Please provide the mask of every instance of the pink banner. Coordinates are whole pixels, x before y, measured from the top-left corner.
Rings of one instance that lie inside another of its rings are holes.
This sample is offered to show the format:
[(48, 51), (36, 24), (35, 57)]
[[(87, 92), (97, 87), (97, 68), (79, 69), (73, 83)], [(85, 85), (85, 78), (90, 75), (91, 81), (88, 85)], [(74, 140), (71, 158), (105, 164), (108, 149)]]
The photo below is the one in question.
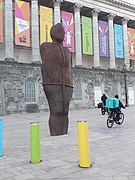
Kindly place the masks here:
[(23, 46), (30, 47), (30, 3), (24, 2), (19, 0), (15, 0), (15, 44), (18, 45)]
[(65, 35), (64, 39), (63, 46), (68, 47), (71, 52), (74, 52), (74, 27), (73, 18), (73, 14), (71, 13), (67, 13), (69, 12), (62, 11), (62, 23), (65, 30)]

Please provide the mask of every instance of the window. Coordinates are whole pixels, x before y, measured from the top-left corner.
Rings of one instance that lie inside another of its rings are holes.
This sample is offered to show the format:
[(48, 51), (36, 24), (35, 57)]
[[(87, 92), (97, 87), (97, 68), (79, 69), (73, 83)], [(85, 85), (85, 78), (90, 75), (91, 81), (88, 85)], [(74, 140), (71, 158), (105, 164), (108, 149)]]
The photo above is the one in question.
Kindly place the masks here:
[(35, 83), (33, 81), (29, 80), (28, 79), (25, 83), (25, 102), (29, 103), (34, 102), (36, 102), (36, 98), (35, 87)]
[(74, 88), (74, 99), (77, 100), (82, 100), (82, 87), (80, 82), (79, 81), (75, 83)]
[(112, 88), (111, 96), (114, 97), (116, 96), (114, 95), (118, 95), (118, 90), (117, 83), (113, 83)]

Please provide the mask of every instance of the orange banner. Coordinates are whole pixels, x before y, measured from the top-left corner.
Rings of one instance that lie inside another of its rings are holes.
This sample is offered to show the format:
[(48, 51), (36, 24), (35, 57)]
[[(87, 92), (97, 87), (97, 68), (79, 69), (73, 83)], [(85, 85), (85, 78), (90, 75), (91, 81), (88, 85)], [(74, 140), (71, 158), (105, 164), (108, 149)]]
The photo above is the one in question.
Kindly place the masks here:
[(3, 24), (2, 11), (2, 0), (0, 0), (0, 42), (3, 42)]
[(129, 28), (128, 29), (128, 45), (129, 49), (128, 47), (129, 51), (129, 59), (131, 60), (135, 60), (135, 29)]
[(20, 1), (21, 0), (15, 0), (15, 44), (18, 45), (29, 47), (30, 45), (30, 7), (29, 3)]

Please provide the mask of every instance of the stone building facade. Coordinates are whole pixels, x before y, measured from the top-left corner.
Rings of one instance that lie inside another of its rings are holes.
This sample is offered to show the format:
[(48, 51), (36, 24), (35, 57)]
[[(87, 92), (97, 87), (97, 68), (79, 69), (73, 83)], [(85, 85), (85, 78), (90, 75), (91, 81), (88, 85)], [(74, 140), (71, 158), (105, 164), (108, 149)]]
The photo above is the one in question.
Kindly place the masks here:
[[(68, 0), (24, 0), (30, 3), (31, 13), (31, 47), (24, 47), (15, 45), (14, 40), (14, 1), (4, 0), (3, 3), (3, 34), (4, 38), (3, 43), (0, 43), (0, 115), (17, 112), (37, 112), (41, 110), (48, 110), (48, 104), (42, 88), (42, 81), (40, 69), (41, 60), (39, 50), (40, 46), (39, 41), (39, 5), (52, 8), (53, 10), (53, 25), (61, 21), (61, 11), (63, 10), (74, 14), (75, 42), (75, 53), (72, 54), (72, 65), (74, 88), (73, 98), (71, 100), (70, 109), (91, 108), (95, 107), (100, 100), (102, 93), (106, 93), (107, 97), (112, 97), (116, 94), (119, 94), (121, 100), (126, 104), (135, 105), (135, 60), (129, 60), (128, 49), (128, 37), (127, 33), (128, 28), (135, 28), (135, 6), (118, 0), (84, 0), (80, 1)], [(93, 55), (83, 55), (82, 51), (81, 20), (81, 16), (91, 17), (93, 22), (93, 49), (94, 51)], [(108, 22), (109, 32), (109, 57), (100, 57), (99, 50), (99, 36), (98, 25), (100, 19)], [(114, 37), (114, 23), (122, 25), (123, 32), (124, 58), (121, 59), (115, 58)]]

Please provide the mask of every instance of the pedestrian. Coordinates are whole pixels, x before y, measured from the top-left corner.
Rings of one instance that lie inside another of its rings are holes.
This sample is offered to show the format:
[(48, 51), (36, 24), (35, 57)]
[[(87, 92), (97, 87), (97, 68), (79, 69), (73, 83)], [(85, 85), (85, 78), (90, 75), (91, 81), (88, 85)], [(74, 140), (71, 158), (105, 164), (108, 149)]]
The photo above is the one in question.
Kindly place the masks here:
[(106, 101), (107, 97), (104, 93), (102, 97), (101, 96), (101, 101), (103, 102), (104, 108), (106, 105)]

